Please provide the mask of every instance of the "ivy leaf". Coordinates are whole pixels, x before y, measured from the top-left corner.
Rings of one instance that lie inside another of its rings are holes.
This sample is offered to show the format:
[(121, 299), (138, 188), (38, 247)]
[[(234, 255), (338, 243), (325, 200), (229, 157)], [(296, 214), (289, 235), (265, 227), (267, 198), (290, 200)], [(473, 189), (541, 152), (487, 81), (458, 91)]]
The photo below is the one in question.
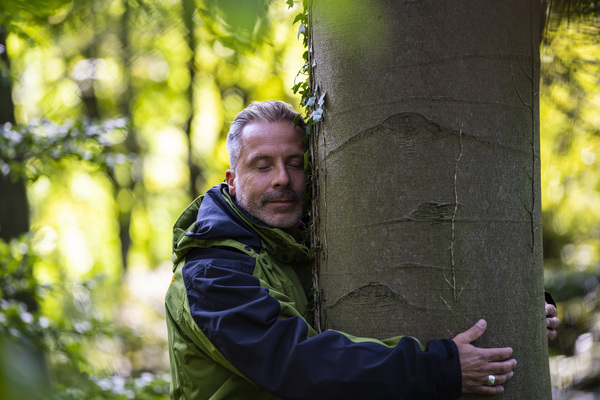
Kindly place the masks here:
[(306, 20), (306, 15), (303, 13), (297, 14), (292, 24), (293, 26), (296, 22), (300, 21), (305, 22)]
[(287, 4), (289, 8), (292, 8), (294, 4), (293, 5), (293, 0), (286, 0), (286, 4)]
[(298, 114), (294, 117), (293, 122), (296, 125), (294, 126), (298, 126), (300, 122), (300, 118), (301, 118), (300, 114)]
[(302, 86), (303, 82), (299, 82), (295, 84), (292, 88), (294, 94), (296, 94), (300, 88)]
[(300, 34), (305, 34), (306, 32), (306, 27), (304, 23), (302, 23), (299, 28), (298, 32), (297, 39), (299, 39)]
[(314, 123), (320, 122), (322, 120), (323, 110), (324, 109), (320, 108), (316, 110), (310, 115)]
[(323, 106), (325, 99), (325, 98), (327, 91), (324, 91), (322, 95), (320, 97), (318, 101), (318, 103), (317, 103), (320, 108)]

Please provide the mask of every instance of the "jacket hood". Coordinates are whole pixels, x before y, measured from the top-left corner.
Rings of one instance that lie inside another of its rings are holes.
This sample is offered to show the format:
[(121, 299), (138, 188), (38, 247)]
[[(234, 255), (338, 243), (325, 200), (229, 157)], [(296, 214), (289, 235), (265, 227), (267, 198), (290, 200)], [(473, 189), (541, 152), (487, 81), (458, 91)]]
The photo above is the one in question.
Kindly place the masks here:
[(193, 201), (183, 212), (176, 222), (173, 229), (173, 262), (175, 266), (191, 249), (199, 247), (226, 246), (237, 248), (249, 247), (259, 253), (264, 249), (276, 257), (281, 256), (285, 262), (308, 258), (308, 250), (304, 245), (297, 243), (292, 236), (280, 229), (271, 227), (254, 218), (241, 209), (229, 195), (228, 188), (224, 182), (213, 187), (204, 195)]

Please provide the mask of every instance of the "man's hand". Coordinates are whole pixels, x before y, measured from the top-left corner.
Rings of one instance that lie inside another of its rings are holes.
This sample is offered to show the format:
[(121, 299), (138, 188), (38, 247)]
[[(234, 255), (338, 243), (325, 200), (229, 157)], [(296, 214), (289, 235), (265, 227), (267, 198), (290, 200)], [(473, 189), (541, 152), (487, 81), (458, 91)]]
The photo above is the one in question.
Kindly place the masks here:
[(558, 328), (560, 321), (557, 317), (557, 310), (555, 306), (546, 302), (545, 304), (546, 320), (547, 331), (549, 340), (553, 340), (557, 337), (557, 333), (556, 328)]
[[(486, 349), (478, 348), (470, 344), (473, 341), (480, 337), (485, 331), (487, 325), (484, 319), (478, 321), (475, 325), (466, 331), (457, 335), (453, 340), (456, 344), (459, 352), (462, 376), (462, 393), (497, 394), (504, 391), (503, 384), (513, 376), (513, 370), (517, 364), (516, 360), (508, 358), (512, 355), (512, 348), (496, 348)], [(489, 380), (492, 376), (496, 378), (491, 386)]]

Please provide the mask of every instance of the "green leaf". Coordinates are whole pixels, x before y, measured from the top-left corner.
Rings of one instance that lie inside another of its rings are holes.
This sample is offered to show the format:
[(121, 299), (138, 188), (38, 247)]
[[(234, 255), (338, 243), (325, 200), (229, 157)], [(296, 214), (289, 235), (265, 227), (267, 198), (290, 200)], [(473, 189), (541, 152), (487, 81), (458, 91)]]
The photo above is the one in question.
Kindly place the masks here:
[(319, 107), (322, 107), (323, 106), (325, 97), (327, 92), (325, 91), (320, 97), (317, 104), (318, 104)]
[(311, 117), (314, 123), (320, 122), (322, 119), (324, 109), (320, 108), (316, 110), (311, 114)]
[(293, 25), (297, 22), (299, 21), (306, 22), (306, 15), (303, 13), (297, 14), (292, 24)]
[(306, 32), (306, 27), (304, 23), (302, 23), (299, 28), (297, 38), (299, 39), (300, 34), (305, 34)]

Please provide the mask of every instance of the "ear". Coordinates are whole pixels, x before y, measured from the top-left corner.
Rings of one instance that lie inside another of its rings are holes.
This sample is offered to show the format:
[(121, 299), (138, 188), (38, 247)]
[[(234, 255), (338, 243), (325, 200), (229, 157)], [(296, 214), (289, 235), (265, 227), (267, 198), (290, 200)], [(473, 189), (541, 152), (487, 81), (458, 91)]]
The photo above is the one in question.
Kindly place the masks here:
[(234, 197), (235, 197), (235, 179), (236, 175), (234, 170), (230, 169), (229, 169), (227, 170), (226, 171), (226, 182), (228, 186), (230, 195)]

